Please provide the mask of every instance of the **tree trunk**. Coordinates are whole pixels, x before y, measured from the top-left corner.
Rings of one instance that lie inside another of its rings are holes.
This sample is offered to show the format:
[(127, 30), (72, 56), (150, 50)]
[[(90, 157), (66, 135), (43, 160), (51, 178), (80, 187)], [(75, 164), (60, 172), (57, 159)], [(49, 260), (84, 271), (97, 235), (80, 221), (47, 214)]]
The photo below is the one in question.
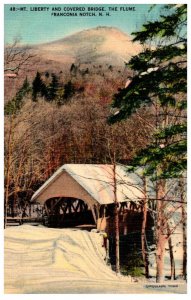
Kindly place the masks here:
[(10, 177), (10, 169), (12, 157), (12, 152), (13, 134), (13, 118), (11, 115), (10, 120), (10, 125), (8, 141), (7, 152), (6, 170), (6, 180), (5, 195), (4, 212), (4, 227), (5, 229), (7, 225), (7, 221), (8, 205), (9, 195)]
[(171, 280), (175, 280), (175, 263), (173, 249), (171, 237), (170, 236), (168, 240), (169, 248), (170, 257), (171, 269), (171, 273), (170, 277), (171, 275)]
[(141, 238), (142, 254), (145, 271), (145, 277), (148, 278), (149, 278), (149, 262), (147, 250), (146, 239), (146, 233), (147, 215), (147, 185), (145, 176), (143, 180), (144, 184), (144, 191), (143, 208), (143, 216), (141, 232)]
[(114, 210), (115, 222), (114, 220), (115, 226), (115, 241), (116, 265), (116, 273), (119, 274), (120, 272), (120, 261), (119, 244), (119, 218), (118, 209), (117, 192), (116, 174), (116, 166), (115, 161), (113, 167), (114, 191), (114, 203), (115, 207)]
[(186, 221), (183, 221), (183, 277), (185, 281), (187, 278), (187, 238), (186, 225)]
[(183, 241), (183, 261), (182, 274), (185, 281), (187, 278), (187, 218), (186, 207), (184, 193), (184, 179), (182, 178), (180, 178), (180, 182), (181, 196), (182, 208), (181, 206), (182, 212), (182, 223)]
[(164, 267), (164, 243), (163, 239), (162, 239), (159, 237), (157, 245), (156, 264), (157, 262), (156, 278), (156, 282), (158, 282), (159, 283), (164, 281), (164, 275), (163, 271)]
[(120, 273), (120, 261), (119, 244), (119, 219), (118, 210), (118, 206), (119, 205), (115, 204), (115, 241), (116, 263), (116, 272), (117, 274)]
[(166, 240), (167, 236), (165, 232), (166, 225), (165, 210), (165, 202), (163, 201), (165, 196), (165, 181), (163, 180), (158, 180), (156, 188), (157, 215), (156, 226), (156, 282), (162, 282), (164, 279), (164, 262), (165, 248)]
[(167, 228), (169, 237), (168, 242), (169, 249), (170, 261), (171, 271), (171, 275), (170, 273), (171, 280), (175, 280), (175, 263), (173, 249), (172, 240), (170, 234), (170, 229), (168, 224), (167, 223)]

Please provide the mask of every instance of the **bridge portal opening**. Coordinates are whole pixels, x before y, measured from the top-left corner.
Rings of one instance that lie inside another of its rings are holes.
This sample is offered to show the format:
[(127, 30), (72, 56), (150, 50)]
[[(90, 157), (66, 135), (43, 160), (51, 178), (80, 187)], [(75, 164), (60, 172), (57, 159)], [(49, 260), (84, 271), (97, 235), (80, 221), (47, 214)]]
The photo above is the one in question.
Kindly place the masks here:
[(91, 208), (89, 207), (87, 203), (80, 199), (69, 197), (62, 197), (58, 198), (52, 198), (47, 200), (44, 205), (46, 214), (47, 224), (49, 227), (66, 228), (75, 228), (75, 227), (83, 229), (87, 229), (96, 228), (96, 224), (93, 216)]

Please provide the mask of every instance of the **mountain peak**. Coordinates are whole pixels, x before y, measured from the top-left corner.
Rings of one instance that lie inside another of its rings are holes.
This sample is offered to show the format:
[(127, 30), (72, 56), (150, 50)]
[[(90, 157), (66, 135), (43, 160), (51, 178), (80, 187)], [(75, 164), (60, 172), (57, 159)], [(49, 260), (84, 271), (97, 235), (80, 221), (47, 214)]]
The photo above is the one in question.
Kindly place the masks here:
[(62, 39), (52, 42), (46, 44), (38, 45), (38, 49), (42, 56), (45, 58), (62, 62), (69, 62), (76, 63), (74, 62), (89, 63), (96, 63), (101, 64), (106, 63), (120, 65), (124, 64), (124, 61), (128, 61), (131, 57), (141, 51), (141, 47), (138, 43), (133, 43), (131, 37), (116, 27), (104, 26), (100, 26), (91, 28), (77, 32)]

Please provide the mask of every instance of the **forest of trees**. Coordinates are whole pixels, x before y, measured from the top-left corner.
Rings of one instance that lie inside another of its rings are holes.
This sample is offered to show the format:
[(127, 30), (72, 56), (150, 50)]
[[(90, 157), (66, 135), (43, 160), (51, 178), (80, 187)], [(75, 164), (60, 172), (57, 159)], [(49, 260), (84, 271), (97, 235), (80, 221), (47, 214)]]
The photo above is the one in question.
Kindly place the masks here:
[[(14, 97), (5, 103), (5, 216), (7, 216), (7, 206), (12, 206), (12, 217), (23, 200), (28, 201), (32, 194), (62, 165), (66, 163), (104, 163), (114, 164), (119, 163), (130, 167), (128, 171), (137, 172), (141, 167), (145, 198), (141, 204), (143, 214), (142, 235), (142, 251), (146, 277), (149, 277), (148, 264), (148, 255), (145, 243), (145, 232), (147, 212), (150, 211), (153, 217), (155, 226), (154, 230), (156, 251), (156, 277), (158, 282), (163, 281), (164, 271), (164, 260), (165, 246), (167, 241), (171, 250), (171, 236), (176, 228), (181, 224), (183, 229), (184, 252), (183, 261), (183, 276), (186, 280), (186, 202), (185, 197), (186, 179), (186, 97), (187, 39), (186, 35), (187, 17), (186, 5), (167, 5), (159, 20), (147, 22), (139, 32), (134, 33), (134, 41), (139, 41), (145, 50), (132, 58), (124, 68), (124, 73), (113, 66), (89, 66), (82, 70), (77, 64), (72, 64), (65, 80), (60, 79), (60, 73), (44, 72), (38, 70), (31, 81), (26, 77)], [(147, 192), (147, 181), (152, 181), (156, 195), (150, 199)], [(172, 225), (170, 221), (178, 210), (181, 214), (181, 220)], [(173, 277), (173, 252), (171, 251), (172, 271)], [(7, 55), (9, 60), (7, 65), (11, 65), (11, 55)], [(26, 61), (30, 60), (31, 56), (27, 55)]]
[[(174, 227), (169, 225), (171, 219), (177, 210), (181, 209), (183, 218), (182, 220), (183, 230), (183, 244), (186, 245), (185, 212), (185, 206), (183, 194), (185, 190), (186, 180), (186, 164), (187, 138), (186, 133), (187, 129), (186, 116), (187, 68), (187, 35), (186, 31), (187, 21), (187, 9), (186, 5), (167, 5), (160, 20), (149, 22), (143, 25), (143, 29), (139, 32), (134, 33), (134, 41), (138, 41), (144, 45), (149, 44), (152, 46), (130, 60), (129, 65), (134, 72), (134, 76), (129, 78), (127, 86), (119, 91), (115, 96), (112, 105), (116, 110), (115, 114), (111, 115), (109, 119), (111, 123), (115, 123), (125, 119), (130, 119), (141, 107), (149, 107), (153, 114), (154, 119), (152, 135), (149, 145), (133, 157), (131, 170), (142, 167), (144, 176), (155, 182), (155, 190), (156, 194), (155, 198), (156, 206), (154, 219), (155, 223), (156, 263), (157, 268), (156, 273), (156, 278), (157, 282), (161, 282), (164, 277), (164, 261), (165, 247), (167, 240), (170, 243), (171, 236), (178, 224), (174, 224)], [(175, 191), (175, 182), (179, 182), (179, 195), (175, 198), (175, 193), (169, 185), (169, 181)], [(183, 275), (186, 279), (186, 256), (184, 252), (183, 263)], [(143, 207), (146, 211), (150, 201), (148, 200)]]
[[(81, 73), (73, 75), (73, 66), (71, 66), (71, 77), (65, 82), (59, 81), (59, 75), (47, 72), (42, 74), (38, 70), (31, 83), (26, 76), (23, 83), (13, 99), (5, 103), (5, 174), (9, 174), (8, 179), (5, 175), (5, 181), (8, 192), (8, 198), (14, 196), (16, 199), (18, 193), (29, 191), (33, 192), (46, 180), (51, 176), (58, 167), (65, 163), (110, 163), (111, 152), (115, 151), (119, 162), (125, 163), (132, 159), (134, 153), (146, 145), (150, 130), (150, 126), (146, 120), (151, 122), (149, 110), (138, 114), (136, 117), (122, 123), (110, 126), (107, 121), (110, 112), (109, 101), (103, 98), (103, 88), (92, 90), (91, 84), (95, 79), (95, 85), (100, 84), (96, 81), (95, 72), (89, 73), (88, 80), (81, 81)], [(108, 91), (108, 97), (112, 98), (113, 92), (113, 78), (106, 83)], [(113, 77), (118, 76), (118, 71), (113, 71)], [(136, 133), (134, 133), (135, 123), (136, 119)]]

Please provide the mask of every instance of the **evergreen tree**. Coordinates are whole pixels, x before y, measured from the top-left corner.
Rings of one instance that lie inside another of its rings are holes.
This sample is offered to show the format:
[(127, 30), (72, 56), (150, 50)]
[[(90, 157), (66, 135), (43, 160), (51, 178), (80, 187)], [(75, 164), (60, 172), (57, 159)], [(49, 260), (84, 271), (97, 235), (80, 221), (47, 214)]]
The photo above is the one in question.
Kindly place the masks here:
[(24, 97), (31, 91), (30, 84), (28, 81), (28, 80), (27, 76), (24, 81), (22, 86), (16, 94), (14, 98), (6, 104), (4, 108), (5, 114), (6, 115), (11, 115), (16, 113), (20, 110), (24, 103)]
[(186, 167), (186, 115), (185, 111), (186, 105), (186, 91), (187, 69), (186, 60), (187, 46), (186, 32), (187, 18), (187, 9), (186, 5), (169, 5), (164, 7), (169, 11), (167, 15), (163, 15), (159, 21), (149, 22), (143, 25), (143, 29), (139, 32), (135, 33), (134, 41), (139, 41), (142, 43), (152, 42), (155, 38), (160, 38), (160, 45), (154, 49), (147, 49), (130, 60), (129, 65), (134, 71), (136, 75), (130, 79), (127, 87), (121, 90), (114, 96), (113, 107), (119, 109), (116, 113), (110, 117), (109, 121), (113, 123), (129, 117), (141, 107), (148, 106), (155, 110), (156, 120), (156, 126), (153, 138), (153, 143), (139, 154), (134, 161), (134, 165), (146, 165), (147, 175), (156, 175), (156, 168), (160, 169), (157, 175), (163, 178), (176, 177), (183, 173)]
[(159, 283), (163, 278), (163, 268), (165, 248), (165, 243), (169, 236), (166, 229), (168, 220), (166, 211), (168, 204), (165, 202), (167, 193), (166, 189), (167, 185), (166, 179), (182, 176), (186, 168), (186, 110), (187, 60), (186, 56), (187, 52), (187, 39), (186, 35), (187, 17), (187, 5), (165, 5), (164, 15), (160, 16), (159, 20), (149, 22), (145, 24), (140, 32), (136, 32), (134, 40), (146, 45), (150, 43), (152, 45), (159, 41), (158, 46), (149, 48), (138, 55), (132, 58), (128, 64), (134, 72), (134, 76), (127, 81), (126, 88), (120, 90), (114, 97), (112, 105), (117, 111), (108, 119), (112, 123), (128, 118), (138, 110), (145, 107), (149, 107), (155, 116), (156, 127), (153, 131), (153, 139), (149, 146), (138, 154), (133, 161), (133, 169), (136, 167), (144, 166), (145, 174), (151, 176), (156, 182), (156, 221), (155, 225), (157, 273), (156, 278)]
[(56, 98), (59, 86), (58, 77), (57, 78), (56, 74), (52, 73), (52, 80), (49, 87), (48, 92), (47, 99), (48, 101), (52, 101), (56, 99), (54, 98)]
[(69, 100), (73, 95), (75, 92), (75, 90), (74, 86), (70, 80), (69, 82), (64, 85), (64, 93), (63, 97), (65, 100)]
[(25, 93), (26, 93), (30, 92), (31, 88), (30, 89), (30, 84), (28, 80), (27, 75), (26, 77), (21, 88), (21, 90)]
[(39, 72), (37, 71), (36, 75), (32, 83), (32, 99), (33, 101), (37, 101), (37, 97), (39, 96), (44, 97), (42, 96), (47, 97), (47, 90), (46, 86), (41, 78), (41, 76)]

